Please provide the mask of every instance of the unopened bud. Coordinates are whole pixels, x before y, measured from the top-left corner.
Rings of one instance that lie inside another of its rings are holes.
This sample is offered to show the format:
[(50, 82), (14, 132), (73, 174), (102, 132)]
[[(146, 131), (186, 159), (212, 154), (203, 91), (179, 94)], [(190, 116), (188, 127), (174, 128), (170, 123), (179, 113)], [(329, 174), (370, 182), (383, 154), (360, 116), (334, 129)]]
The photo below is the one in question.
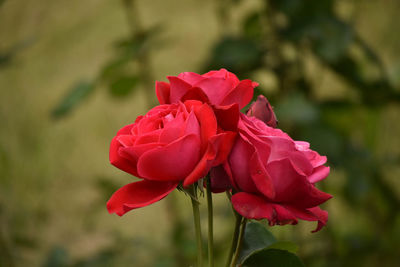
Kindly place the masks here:
[(267, 125), (271, 127), (276, 128), (278, 122), (272, 107), (268, 101), (267, 98), (262, 95), (259, 95), (256, 101), (252, 103), (249, 109), (247, 110), (246, 115), (255, 117), (261, 120)]

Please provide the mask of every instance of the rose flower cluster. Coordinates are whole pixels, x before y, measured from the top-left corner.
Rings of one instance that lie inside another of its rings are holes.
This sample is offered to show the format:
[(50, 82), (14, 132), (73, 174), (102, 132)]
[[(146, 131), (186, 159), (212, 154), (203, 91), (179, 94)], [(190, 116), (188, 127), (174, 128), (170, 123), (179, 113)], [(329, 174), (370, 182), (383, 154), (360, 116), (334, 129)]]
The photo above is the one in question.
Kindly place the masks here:
[(239, 112), (252, 100), (254, 88), (259, 84), (250, 80), (240, 80), (232, 73), (222, 69), (201, 75), (189, 72), (167, 77), (169, 82), (156, 82), (156, 94), (160, 104), (149, 111), (146, 115), (138, 117), (135, 122), (122, 128), (112, 140), (109, 153), (110, 162), (116, 167), (137, 177), (142, 180), (125, 185), (114, 193), (107, 204), (108, 211), (121, 216), (130, 210), (146, 206), (162, 199), (179, 186), (187, 188), (209, 174), (211, 178), (211, 190), (215, 193), (232, 191), (231, 201), (234, 208), (240, 215), (250, 219), (268, 219), (270, 225), (296, 224), (299, 220), (318, 221), (317, 232), (327, 223), (328, 213), (318, 207), (332, 196), (315, 188), (315, 183), (327, 177), (330, 169), (325, 165), (327, 158), (310, 149), (309, 142), (295, 141), (288, 135), (277, 128), (277, 121), (272, 108), (264, 96), (259, 96), (245, 114)]

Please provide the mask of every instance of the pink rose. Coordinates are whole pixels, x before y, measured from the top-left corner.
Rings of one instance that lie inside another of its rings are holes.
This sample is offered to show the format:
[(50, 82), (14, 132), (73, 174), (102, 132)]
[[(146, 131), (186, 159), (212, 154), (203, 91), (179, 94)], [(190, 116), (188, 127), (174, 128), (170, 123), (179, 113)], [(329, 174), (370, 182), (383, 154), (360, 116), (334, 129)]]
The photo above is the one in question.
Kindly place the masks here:
[(224, 69), (220, 69), (219, 71), (211, 71), (205, 74), (201, 75), (191, 72), (183, 72), (176, 77), (174, 76), (168, 76), (169, 83), (165, 82), (156, 82), (156, 93), (160, 104), (164, 104), (175, 103), (179, 101), (183, 101), (189, 99), (199, 100), (205, 103), (209, 103), (215, 106), (229, 106), (237, 104), (240, 109), (247, 105), (252, 99), (254, 88), (259, 84), (250, 80), (244, 80), (240, 81), (234, 74)]
[(116, 191), (107, 203), (109, 213), (115, 213), (121, 216), (129, 210), (149, 205), (165, 197), (181, 183), (185, 187), (190, 185), (206, 175), (211, 167), (221, 163), (226, 160), (236, 133), (222, 130), (217, 124), (217, 119), (211, 107), (207, 104), (193, 100), (173, 104), (157, 106), (149, 111), (145, 116), (139, 116), (134, 123), (123, 127), (112, 140), (110, 148), (110, 162), (118, 168), (135, 176), (142, 178), (142, 180), (128, 184)]
[(269, 220), (270, 225), (296, 224), (299, 219), (310, 221), (318, 221), (318, 228), (314, 231), (318, 231), (327, 223), (328, 213), (320, 209), (319, 205), (330, 199), (331, 195), (318, 190), (314, 184), (328, 176), (330, 169), (324, 165), (327, 157), (321, 156), (316, 152), (310, 149), (307, 142), (294, 141), (285, 133), (280, 130), (268, 126), (259, 119), (242, 114), (239, 121), (238, 129), (239, 133), (228, 159), (225, 163), (211, 170), (213, 192), (220, 192), (232, 185), (234, 194), (231, 199), (233, 206), (238, 213), (247, 218), (254, 219), (260, 219), (265, 218)]

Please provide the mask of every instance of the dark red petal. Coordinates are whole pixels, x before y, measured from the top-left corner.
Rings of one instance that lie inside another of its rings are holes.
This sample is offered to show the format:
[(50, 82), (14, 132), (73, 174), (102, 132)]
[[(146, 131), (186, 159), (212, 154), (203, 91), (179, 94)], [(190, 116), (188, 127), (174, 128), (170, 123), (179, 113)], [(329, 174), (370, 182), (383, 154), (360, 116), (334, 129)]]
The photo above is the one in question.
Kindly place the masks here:
[(170, 82), (170, 103), (176, 103), (180, 101), (181, 101), (181, 99), (192, 87), (191, 85), (182, 80), (177, 77), (171, 76), (169, 76), (167, 77)]
[(166, 196), (177, 187), (178, 183), (166, 182), (158, 182), (142, 180), (142, 181), (131, 183), (124, 186), (116, 191), (111, 197), (107, 203), (107, 208), (109, 213), (115, 213), (120, 216), (131, 210), (149, 205), (160, 200)]
[(273, 217), (273, 211), (272, 204), (268, 202), (262, 198), (255, 195), (242, 192), (240, 192), (233, 195), (231, 199), (232, 204), (234, 208), (238, 213), (246, 218), (251, 219), (261, 219), (265, 218), (271, 220)]
[(247, 105), (251, 100), (253, 96), (254, 88), (252, 84), (251, 80), (242, 80), (238, 85), (223, 98), (220, 104), (221, 105), (229, 105), (233, 103), (237, 103), (239, 105), (239, 109), (241, 109)]
[(219, 128), (220, 126), (223, 130), (232, 131), (236, 131), (238, 126), (239, 114), (239, 109), (238, 104), (235, 103), (228, 106), (214, 106), (214, 111), (218, 122)]
[(234, 132), (225, 132), (217, 135), (211, 138), (210, 139), (211, 145), (212, 143), (214, 149), (216, 152), (216, 156), (213, 162), (213, 166), (219, 165), (223, 163), (227, 158), (229, 154), (230, 153), (236, 137), (236, 133)]
[(165, 181), (179, 181), (184, 179), (194, 168), (199, 160), (200, 150), (200, 141), (198, 136), (194, 135), (187, 135), (163, 147), (156, 148), (144, 153), (139, 159), (137, 166), (139, 175), (150, 180)]
[(207, 96), (203, 91), (202, 89), (197, 87), (193, 87), (184, 95), (182, 96), (181, 101), (192, 100), (196, 100), (200, 101), (204, 103), (208, 103), (209, 101), (208, 97)]
[(211, 168), (210, 173), (211, 185), (211, 189), (213, 193), (218, 193), (223, 192), (232, 188), (231, 184), (230, 179), (223, 166), (224, 165), (220, 165), (215, 167)]
[(157, 98), (160, 104), (169, 104), (170, 102), (170, 85), (169, 83), (156, 81), (156, 92)]
[(259, 95), (256, 101), (252, 103), (246, 114), (248, 116), (252, 116), (257, 118), (264, 122), (267, 125), (271, 127), (276, 128), (277, 126), (277, 120), (274, 112), (272, 107), (268, 101), (263, 95)]

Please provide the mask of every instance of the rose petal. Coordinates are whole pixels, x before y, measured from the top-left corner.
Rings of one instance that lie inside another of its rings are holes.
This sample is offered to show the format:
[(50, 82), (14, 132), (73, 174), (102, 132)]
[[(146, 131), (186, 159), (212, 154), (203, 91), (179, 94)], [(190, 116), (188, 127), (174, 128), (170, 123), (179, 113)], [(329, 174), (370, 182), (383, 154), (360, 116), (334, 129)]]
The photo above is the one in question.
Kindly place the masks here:
[(204, 79), (193, 85), (194, 87), (198, 87), (202, 89), (203, 91), (208, 97), (211, 103), (219, 105), (227, 93), (230, 91), (232, 87), (231, 83), (227, 80), (223, 78), (219, 78), (209, 77), (211, 78)]
[(178, 183), (168, 182), (158, 182), (142, 180), (142, 181), (131, 183), (126, 185), (119, 189), (112, 195), (110, 199), (107, 203), (107, 208), (109, 213), (115, 213), (120, 216), (121, 216), (130, 210), (146, 206), (151, 204), (160, 200), (166, 196), (177, 187)]
[(239, 107), (239, 109), (241, 109), (247, 105), (251, 100), (253, 96), (254, 88), (253, 88), (251, 80), (243, 80), (239, 82), (239, 83), (232, 91), (228, 92), (226, 96), (222, 99), (221, 104), (222, 105), (229, 105), (233, 103), (238, 103)]
[(211, 185), (211, 189), (213, 193), (220, 193), (228, 190), (232, 188), (232, 186), (230, 182), (230, 179), (223, 166), (224, 165), (221, 165), (211, 168), (210, 173)]
[(320, 167), (315, 168), (313, 174), (308, 177), (308, 181), (313, 184), (320, 181), (324, 179), (329, 175), (330, 171), (330, 167), (322, 166), (318, 166)]
[(275, 197), (275, 193), (274, 186), (272, 180), (261, 161), (257, 150), (253, 153), (253, 154), (250, 160), (250, 174), (253, 181), (259, 191), (266, 197), (272, 199)]
[(239, 114), (239, 109), (238, 104), (235, 103), (228, 106), (214, 106), (214, 109), (215, 115), (217, 119), (219, 127), (220, 127), (225, 130), (232, 131), (236, 131), (238, 126)]
[(303, 210), (295, 207), (288, 206), (287, 209), (291, 211), (293, 215), (294, 215), (300, 219), (310, 221), (318, 221), (318, 224), (316, 229), (311, 232), (318, 232), (324, 226), (325, 226), (328, 220), (328, 212), (323, 210), (319, 207), (315, 207)]
[(194, 135), (187, 135), (163, 147), (160, 147), (146, 152), (139, 158), (137, 167), (139, 175), (150, 180), (167, 181), (176, 181), (183, 180), (194, 168), (199, 160), (200, 150), (200, 141), (198, 136)]
[(233, 147), (228, 160), (232, 173), (233, 178), (240, 190), (245, 192), (254, 193), (258, 191), (250, 175), (250, 164), (249, 160), (254, 152), (254, 148), (251, 144), (244, 140), (242, 135), (240, 134), (235, 143)]
[(190, 84), (182, 80), (177, 77), (171, 76), (169, 76), (167, 77), (170, 83), (170, 103), (176, 103), (181, 100), (181, 96), (182, 98), (192, 87)]
[(262, 198), (255, 195), (243, 192), (240, 192), (233, 195), (231, 199), (232, 204), (234, 208), (238, 213), (246, 218), (251, 219), (261, 219), (266, 218), (271, 220), (273, 216), (273, 211), (272, 204), (268, 202)]
[(192, 100), (196, 100), (200, 101), (204, 103), (208, 103), (209, 101), (208, 96), (204, 93), (202, 89), (197, 87), (193, 87), (184, 95), (182, 96), (181, 101)]
[(120, 155), (119, 151), (122, 147), (120, 142), (118, 140), (118, 136), (115, 136), (112, 140), (110, 145), (109, 156), (109, 160), (111, 164), (120, 169), (135, 176), (138, 176), (136, 165), (131, 163), (130, 161)]
[(178, 75), (178, 79), (179, 77), (182, 81), (183, 80), (189, 84), (192, 85), (204, 79), (205, 78), (201, 75), (196, 73), (190, 72), (183, 72)]
[(309, 182), (305, 176), (298, 173), (288, 158), (276, 161), (272, 162), (267, 165), (267, 169), (273, 181), (276, 194), (273, 202), (290, 203), (297, 207), (306, 208), (317, 206), (331, 198), (332, 196), (319, 190)]
[(169, 83), (156, 81), (156, 95), (158, 100), (160, 104), (166, 104), (170, 103), (170, 85)]

